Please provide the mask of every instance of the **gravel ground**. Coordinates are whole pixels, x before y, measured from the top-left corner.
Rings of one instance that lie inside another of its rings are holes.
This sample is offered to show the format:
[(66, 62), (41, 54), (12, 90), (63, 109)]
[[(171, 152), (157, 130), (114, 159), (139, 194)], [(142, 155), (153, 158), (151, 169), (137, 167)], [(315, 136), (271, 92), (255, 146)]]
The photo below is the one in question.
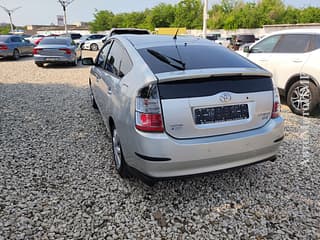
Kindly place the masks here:
[(320, 239), (320, 195), (319, 118), (304, 118), (291, 114), (287, 107), (283, 105), (283, 115), (286, 120), (285, 137), (277, 162), (267, 162), (239, 169), (180, 179), (158, 182), (154, 187), (149, 187), (136, 178), (122, 180), (114, 168), (111, 156), (111, 144), (99, 113), (91, 108), (87, 82), (89, 68), (83, 66), (73, 67), (53, 66), (42, 69), (35, 66), (31, 58), (24, 58), (17, 61), (0, 60), (0, 240), (13, 239), (260, 239)]

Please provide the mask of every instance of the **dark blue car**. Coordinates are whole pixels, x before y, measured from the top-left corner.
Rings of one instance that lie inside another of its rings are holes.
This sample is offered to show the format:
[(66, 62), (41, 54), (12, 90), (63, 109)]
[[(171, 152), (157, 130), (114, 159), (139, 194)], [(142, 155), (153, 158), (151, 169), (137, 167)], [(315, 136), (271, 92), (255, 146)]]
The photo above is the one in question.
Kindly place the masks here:
[(0, 35), (0, 57), (10, 57), (16, 60), (18, 60), (21, 56), (32, 55), (32, 53), (34, 45), (27, 40), (20, 36), (14, 35)]

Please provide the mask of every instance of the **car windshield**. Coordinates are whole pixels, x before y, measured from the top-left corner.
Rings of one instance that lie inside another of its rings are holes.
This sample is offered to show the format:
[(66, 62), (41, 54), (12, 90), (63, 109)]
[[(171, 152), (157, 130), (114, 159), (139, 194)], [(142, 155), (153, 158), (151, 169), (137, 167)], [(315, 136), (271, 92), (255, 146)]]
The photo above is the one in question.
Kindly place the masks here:
[(7, 41), (9, 37), (7, 36), (0, 36), (0, 42), (6, 42)]
[(154, 73), (159, 73), (166, 72), (177, 71), (177, 67), (174, 66), (166, 61), (162, 60), (162, 58), (157, 56), (164, 56), (168, 59), (177, 59), (183, 63), (182, 69), (188, 70), (193, 69), (218, 68), (231, 68), (235, 67), (248, 68), (256, 68), (257, 66), (235, 53), (231, 52), (225, 48), (213, 45), (214, 46), (202, 45), (178, 45), (177, 47), (173, 45), (174, 46), (168, 46), (152, 47), (140, 49), (138, 51), (150, 68)]
[(69, 45), (70, 42), (65, 39), (53, 38), (44, 38), (40, 43), (41, 45), (45, 45), (43, 44), (48, 45)]

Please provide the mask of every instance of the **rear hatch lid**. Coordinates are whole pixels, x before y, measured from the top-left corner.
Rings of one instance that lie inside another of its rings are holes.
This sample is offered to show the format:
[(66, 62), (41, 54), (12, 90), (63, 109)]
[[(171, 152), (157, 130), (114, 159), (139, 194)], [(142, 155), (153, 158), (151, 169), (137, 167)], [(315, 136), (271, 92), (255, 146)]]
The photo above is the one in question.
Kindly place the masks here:
[(271, 117), (273, 102), (273, 84), (269, 73), (261, 69), (255, 68), (218, 68), (212, 69), (191, 70), (161, 73), (156, 74), (161, 102), (163, 118), (166, 132), (171, 136), (178, 139), (183, 139), (204, 137), (221, 135), (245, 131), (262, 127)]

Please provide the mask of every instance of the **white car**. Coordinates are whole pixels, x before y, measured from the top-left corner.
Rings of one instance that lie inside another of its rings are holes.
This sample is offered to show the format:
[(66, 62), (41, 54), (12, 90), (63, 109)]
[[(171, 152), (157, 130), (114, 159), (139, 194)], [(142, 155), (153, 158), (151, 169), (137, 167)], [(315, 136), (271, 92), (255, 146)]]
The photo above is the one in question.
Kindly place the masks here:
[(320, 73), (319, 69), (320, 55), (320, 29), (293, 29), (274, 32), (248, 47), (244, 48), (244, 55), (252, 61), (270, 71), (273, 75), (273, 79), (280, 91), (281, 95), (285, 96), (288, 105), (293, 112), (300, 115), (309, 115), (313, 113), (320, 101)]
[[(85, 41), (84, 42), (81, 46), (82, 49), (86, 50), (97, 51), (102, 48), (103, 44), (104, 44), (103, 40), (107, 38), (107, 36), (97, 35), (94, 36), (100, 36), (96, 38), (92, 38)], [(100, 37), (101, 36), (103, 37)]]

